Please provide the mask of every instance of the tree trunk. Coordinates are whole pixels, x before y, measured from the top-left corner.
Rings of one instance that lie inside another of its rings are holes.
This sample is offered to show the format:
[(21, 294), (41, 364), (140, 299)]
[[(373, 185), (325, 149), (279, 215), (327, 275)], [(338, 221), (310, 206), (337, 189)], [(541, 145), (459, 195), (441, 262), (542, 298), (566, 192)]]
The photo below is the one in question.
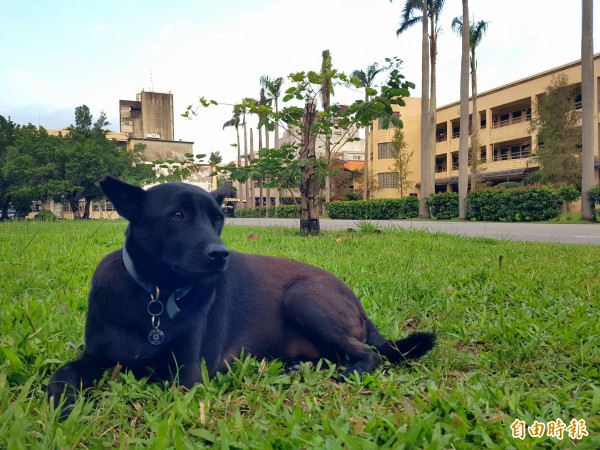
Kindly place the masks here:
[(90, 217), (90, 209), (92, 201), (92, 198), (88, 197), (85, 197), (85, 203), (83, 217), (85, 219), (89, 219)]
[(469, 97), (469, 25), (468, 0), (462, 0), (463, 13), (462, 20), (463, 25), (462, 30), (462, 44), (461, 67), (460, 90), (460, 128), (459, 151), (459, 181), (458, 185), (459, 193), (459, 219), (466, 219), (466, 197), (468, 189), (468, 125), (469, 105), (468, 106)]
[(8, 208), (10, 204), (10, 196), (6, 196), (4, 203), (2, 205), (2, 216), (0, 219), (0, 221), (4, 221), (7, 219), (8, 209)]
[(430, 140), (429, 125), (430, 121), (429, 108), (429, 50), (428, 25), (427, 0), (423, 0), (422, 41), (422, 85), (421, 114), (421, 194), (419, 212), (419, 216), (423, 218), (430, 218), (429, 209), (426, 202), (430, 194), (430, 166), (431, 162), (430, 151)]
[(437, 58), (437, 34), (435, 28), (434, 18), (432, 17), (430, 22), (431, 28), (430, 51), (431, 70), (430, 89), (430, 121), (429, 125), (430, 141), (430, 165), (429, 169), (430, 173), (430, 193), (435, 193), (435, 172), (436, 150), (436, 130), (437, 126), (436, 121), (437, 117), (436, 110), (437, 106), (436, 95), (437, 74), (436, 76)]
[[(266, 217), (269, 217), (269, 209), (271, 205), (270, 202), (271, 189), (268, 186), (266, 189), (266, 209), (265, 213)], [(269, 132), (267, 128), (265, 126), (265, 146), (268, 150), (270, 148), (269, 145)], [(266, 181), (270, 183), (270, 179), (266, 179), (268, 180)]]
[[(259, 206), (264, 206), (263, 203), (264, 191), (263, 184), (263, 180), (262, 178), (258, 180), (259, 190)], [(258, 143), (259, 153), (260, 155), (260, 151), (263, 147), (262, 142), (262, 133), (260, 128), (258, 130), (258, 134), (259, 141)], [(266, 126), (265, 128), (265, 134), (266, 132)]]
[(596, 147), (594, 140), (594, 123), (596, 103), (595, 80), (593, 58), (593, 0), (582, 0), (582, 41), (581, 45), (582, 75), (582, 191), (581, 220), (591, 221), (595, 218), (594, 211), (589, 197), (590, 191), (594, 185), (594, 155)]
[[(363, 187), (363, 200), (368, 200), (368, 190), (369, 168), (369, 134), (370, 128), (368, 124), (365, 128), (365, 144), (364, 157), (365, 159), (364, 164)], [(369, 95), (365, 92), (365, 105), (369, 100)]]
[[(237, 155), (238, 167), (242, 167), (241, 160), (241, 149), (240, 140), (239, 129), (236, 125), (237, 143)], [(240, 182), (238, 182), (237, 196), (239, 200), (240, 208), (243, 209), (243, 189), (242, 191), (243, 184)]]
[(327, 173), (325, 177), (325, 203), (330, 203), (331, 199), (331, 178), (329, 172), (331, 169), (331, 142), (328, 136), (325, 139), (325, 156), (327, 163)]
[[(274, 137), (275, 141), (274, 146), (275, 149), (279, 149), (279, 121), (277, 120), (275, 124)], [(280, 205), (281, 201), (281, 190), (277, 188), (275, 198), (275, 206), (276, 206)], [(279, 117), (278, 105), (278, 101), (277, 98), (274, 99), (275, 103), (275, 107), (276, 117)]]
[[(255, 208), (256, 206), (255, 181), (251, 177), (248, 181), (249, 191), (249, 196), (250, 208)], [(245, 165), (250, 165), (254, 157), (253, 128), (250, 128), (250, 136), (249, 159)]]
[(79, 211), (79, 198), (81, 198), (77, 195), (70, 195), (68, 199), (73, 216), (73, 219), (78, 219), (80, 218)]
[(471, 135), (471, 192), (477, 192), (479, 180), (479, 142), (478, 138), (479, 134), (479, 117), (477, 107), (477, 88), (476, 65), (475, 54), (473, 50), (472, 56), (471, 69), (471, 84), (472, 106)]
[[(245, 112), (243, 115), (243, 122), (244, 144), (244, 166), (247, 167), (248, 165), (248, 147), (247, 126)], [(249, 209), (251, 208), (250, 204), (249, 181), (248, 179), (244, 185), (245, 209)]]
[(301, 166), (301, 179), (300, 183), (301, 203), (301, 208), (300, 231), (306, 235), (316, 235), (320, 232), (319, 213), (319, 181), (316, 171), (316, 154), (315, 150), (316, 136), (311, 129), (317, 115), (316, 105), (310, 102), (305, 105), (303, 121), (302, 142), (299, 159), (303, 162)]

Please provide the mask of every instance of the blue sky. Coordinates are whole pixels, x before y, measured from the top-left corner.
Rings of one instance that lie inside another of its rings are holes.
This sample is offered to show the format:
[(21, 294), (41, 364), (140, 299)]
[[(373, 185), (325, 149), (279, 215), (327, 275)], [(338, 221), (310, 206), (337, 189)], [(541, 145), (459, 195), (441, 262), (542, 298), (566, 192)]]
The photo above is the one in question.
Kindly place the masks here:
[[(195, 141), (194, 150), (203, 154), (219, 149), (227, 158), (233, 158), (233, 130), (222, 130), (222, 124), (230, 118), (231, 106), (222, 106), (204, 110), (192, 121), (179, 117), (189, 104), (194, 104), (201, 95), (227, 104), (258, 94), (260, 75), (285, 76), (293, 71), (319, 69), (322, 49), (330, 49), (334, 66), (347, 72), (394, 55), (402, 58), (405, 76), (417, 85), (412, 96), (420, 96), (420, 31), (418, 27), (397, 38), (395, 34), (404, 1), (372, 0), (188, 0), (162, 1), (0, 0), (0, 114), (22, 124), (30, 122), (51, 129), (61, 128), (73, 123), (73, 109), (85, 102), (96, 117), (102, 109), (108, 114), (112, 129), (118, 130), (118, 99), (133, 99), (142, 88), (172, 91), (174, 95), (176, 139)], [(580, 58), (581, 0), (470, 0), (470, 9), (476, 20), (489, 20), (489, 31), (478, 50), (478, 76), (480, 92)], [(461, 0), (446, 0), (440, 30), (438, 64), (438, 105), (459, 100), (460, 40), (449, 28), (452, 18), (462, 13)], [(594, 49), (599, 52), (600, 32), (594, 32)], [(595, 17), (596, 30), (600, 30), (600, 12), (596, 4)]]

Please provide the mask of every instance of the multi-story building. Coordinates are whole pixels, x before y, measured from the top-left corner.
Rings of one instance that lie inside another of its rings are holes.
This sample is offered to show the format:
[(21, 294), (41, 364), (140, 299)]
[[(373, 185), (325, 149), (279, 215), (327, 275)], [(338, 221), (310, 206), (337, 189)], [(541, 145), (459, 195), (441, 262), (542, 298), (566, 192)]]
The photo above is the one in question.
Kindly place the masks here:
[(137, 143), (147, 146), (144, 152), (144, 159), (151, 162), (157, 160), (182, 159), (186, 153), (193, 153), (193, 142), (175, 140), (174, 133), (174, 121), (173, 94), (169, 92), (161, 92), (150, 90), (143, 90), (136, 96), (136, 100), (119, 100), (120, 131), (127, 136), (129, 150), (133, 149)]
[[(332, 154), (332, 159), (347, 160), (364, 160), (364, 140), (348, 141), (349, 138), (359, 138), (359, 131), (358, 126), (354, 125), (345, 130), (338, 128), (334, 128), (330, 140), (330, 146)], [(299, 144), (301, 133), (298, 129), (294, 133), (287, 129), (279, 140), (279, 148), (285, 144)], [(325, 157), (325, 149), (326, 139), (324, 135), (319, 134), (316, 139), (315, 148), (316, 157)], [(356, 155), (363, 155), (362, 159), (356, 157)]]
[[(478, 94), (477, 101), (480, 128), (479, 137), (481, 163), (478, 177), (490, 185), (506, 181), (521, 181), (529, 173), (540, 168), (532, 157), (537, 145), (537, 134), (530, 130), (531, 118), (535, 116), (539, 99), (551, 83), (554, 75), (565, 74), (575, 93), (573, 100), (574, 109), (581, 109), (581, 64), (579, 60)], [(460, 101), (437, 108), (435, 160), (435, 192), (458, 191), (458, 156), (460, 131)], [(372, 192), (372, 198), (392, 198), (400, 196), (398, 171), (394, 169), (394, 155), (392, 144), (394, 129), (383, 130), (375, 121), (371, 138), (370, 158), (372, 162), (370, 175), (374, 181), (375, 188)], [(419, 195), (421, 168), (420, 146), (421, 104), (420, 98), (407, 98), (405, 107), (395, 108), (404, 123), (405, 152), (413, 152), (408, 164), (408, 175), (409, 187), (403, 195)], [(596, 126), (594, 144), (595, 152), (596, 182), (599, 181), (599, 167), (598, 130), (600, 126), (598, 118), (599, 89), (597, 87), (594, 105)], [(600, 53), (593, 57), (597, 85), (600, 72)], [(472, 115), (472, 104), (470, 103), (470, 115)]]

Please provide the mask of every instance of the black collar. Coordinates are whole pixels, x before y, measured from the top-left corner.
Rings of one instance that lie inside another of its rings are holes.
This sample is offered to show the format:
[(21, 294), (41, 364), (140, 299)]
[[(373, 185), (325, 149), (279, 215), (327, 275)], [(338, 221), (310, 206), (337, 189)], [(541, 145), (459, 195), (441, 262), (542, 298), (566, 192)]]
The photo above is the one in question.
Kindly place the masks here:
[[(135, 268), (132, 260), (124, 245), (122, 253), (123, 260), (126, 270), (133, 280), (145, 290), (153, 296), (156, 295), (156, 300), (159, 300), (158, 295), (158, 286), (156, 285), (142, 280), (135, 269)], [(167, 301), (166, 306), (167, 313), (170, 319), (174, 319), (179, 314), (180, 310), (177, 304), (179, 300), (188, 294), (193, 287), (193, 285), (189, 285), (178, 289), (172, 292)]]

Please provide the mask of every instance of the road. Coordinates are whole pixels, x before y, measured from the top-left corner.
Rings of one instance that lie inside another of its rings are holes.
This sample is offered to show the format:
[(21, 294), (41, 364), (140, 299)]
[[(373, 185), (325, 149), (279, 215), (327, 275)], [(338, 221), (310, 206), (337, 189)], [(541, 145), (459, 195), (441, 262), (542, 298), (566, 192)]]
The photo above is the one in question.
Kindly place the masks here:
[[(485, 237), (495, 239), (514, 241), (553, 242), (558, 243), (600, 246), (600, 224), (564, 224), (528, 223), (476, 222), (430, 221), (386, 220), (374, 221), (369, 221), (380, 228), (396, 228), (421, 230), (459, 235), (469, 237)], [(226, 222), (231, 225), (268, 227), (284, 227), (299, 228), (299, 219), (282, 219), (228, 218)], [(349, 228), (358, 229), (357, 220), (343, 220), (321, 219), (320, 224), (322, 230), (344, 230)]]

